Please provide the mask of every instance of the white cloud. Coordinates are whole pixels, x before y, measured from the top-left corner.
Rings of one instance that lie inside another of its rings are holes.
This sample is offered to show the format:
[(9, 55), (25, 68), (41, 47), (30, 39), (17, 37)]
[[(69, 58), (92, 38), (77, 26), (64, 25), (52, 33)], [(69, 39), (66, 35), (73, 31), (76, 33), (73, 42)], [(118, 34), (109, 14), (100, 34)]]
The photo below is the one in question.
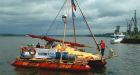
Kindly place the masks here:
[[(11, 33), (12, 30), (14, 34), (15, 33), (27, 33), (31, 32), (38, 33), (36, 30), (40, 31), (41, 32), (45, 32), (48, 27), (57, 14), (61, 7), (64, 1), (65, 0), (0, 0), (0, 33)], [(78, 0), (79, 4), (80, 4), (81, 8), (86, 16), (87, 20), (88, 20), (90, 25), (93, 30), (94, 33), (105, 33), (112, 32), (113, 28), (117, 25), (119, 25), (123, 27), (124, 30), (125, 28), (125, 18), (131, 19), (130, 18), (133, 16), (135, 8), (137, 10), (138, 24), (140, 23), (139, 21), (140, 19), (140, 13), (139, 15), (140, 9), (139, 0)], [(78, 9), (78, 5), (77, 7), (77, 11), (75, 13), (79, 23), (75, 23), (78, 24), (84, 23), (79, 21), (81, 21)], [(57, 23), (54, 23), (56, 24), (60, 24), (61, 26), (62, 22), (58, 23), (59, 22), (61, 21), (61, 16), (65, 11), (60, 15), (58, 16)], [(77, 30), (80, 34), (80, 30), (83, 30), (83, 32), (87, 32), (88, 31), (82, 29), (86, 28), (81, 26), (81, 25), (78, 25), (80, 29)], [(104, 29), (104, 30), (102, 29), (103, 27)], [(71, 29), (70, 33), (72, 31)], [(22, 31), (19, 30), (21, 29)]]

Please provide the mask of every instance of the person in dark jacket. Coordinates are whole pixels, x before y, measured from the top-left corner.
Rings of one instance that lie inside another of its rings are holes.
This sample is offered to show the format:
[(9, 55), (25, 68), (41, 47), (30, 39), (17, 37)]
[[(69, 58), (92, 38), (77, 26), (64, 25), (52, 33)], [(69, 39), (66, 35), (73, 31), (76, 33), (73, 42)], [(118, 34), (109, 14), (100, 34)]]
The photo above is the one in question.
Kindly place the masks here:
[(41, 47), (39, 42), (36, 46), (36, 48), (40, 48)]

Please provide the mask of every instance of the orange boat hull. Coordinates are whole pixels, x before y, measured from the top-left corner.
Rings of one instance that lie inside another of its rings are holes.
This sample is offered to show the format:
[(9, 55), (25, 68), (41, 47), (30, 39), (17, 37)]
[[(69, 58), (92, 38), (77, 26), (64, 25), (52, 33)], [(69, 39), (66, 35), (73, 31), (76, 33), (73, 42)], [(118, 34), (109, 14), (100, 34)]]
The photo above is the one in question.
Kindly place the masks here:
[(36, 62), (22, 61), (16, 61), (11, 64), (17, 67), (21, 67), (32, 68), (40, 68), (45, 69), (58, 70), (66, 70), (79, 71), (87, 71), (91, 69), (90, 66), (86, 65), (79, 64), (75, 64), (61, 63), (55, 63), (41, 62)]

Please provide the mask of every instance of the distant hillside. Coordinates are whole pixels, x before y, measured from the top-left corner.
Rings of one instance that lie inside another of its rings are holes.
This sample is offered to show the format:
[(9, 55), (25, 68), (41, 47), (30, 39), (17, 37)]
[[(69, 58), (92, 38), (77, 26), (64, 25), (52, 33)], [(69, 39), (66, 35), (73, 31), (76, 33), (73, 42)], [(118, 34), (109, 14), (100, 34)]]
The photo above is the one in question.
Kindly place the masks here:
[[(114, 34), (112, 33), (107, 33), (105, 34), (95, 34), (96, 37), (110, 37), (110, 35)], [(0, 34), (0, 36), (25, 36), (27, 34)], [(91, 35), (87, 34), (82, 34), (78, 35), (75, 36), (79, 37), (91, 37)], [(48, 35), (48, 36), (61, 37), (64, 35)], [(73, 35), (65, 35), (68, 37), (73, 37)], [(40, 35), (43, 36), (45, 35)]]
[(0, 34), (0, 36), (25, 36), (25, 34)]
[(96, 37), (109, 37), (113, 34), (111, 33), (109, 34), (95, 34)]

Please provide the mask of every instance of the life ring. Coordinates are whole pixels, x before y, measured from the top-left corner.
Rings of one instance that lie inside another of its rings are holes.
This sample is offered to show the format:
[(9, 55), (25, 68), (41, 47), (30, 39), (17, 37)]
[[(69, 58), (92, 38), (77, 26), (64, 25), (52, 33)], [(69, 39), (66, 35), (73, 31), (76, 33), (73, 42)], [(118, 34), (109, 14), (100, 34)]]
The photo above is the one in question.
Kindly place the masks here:
[(32, 47), (32, 48), (28, 50), (28, 51), (31, 56), (34, 56), (36, 53), (36, 51), (34, 47)]

